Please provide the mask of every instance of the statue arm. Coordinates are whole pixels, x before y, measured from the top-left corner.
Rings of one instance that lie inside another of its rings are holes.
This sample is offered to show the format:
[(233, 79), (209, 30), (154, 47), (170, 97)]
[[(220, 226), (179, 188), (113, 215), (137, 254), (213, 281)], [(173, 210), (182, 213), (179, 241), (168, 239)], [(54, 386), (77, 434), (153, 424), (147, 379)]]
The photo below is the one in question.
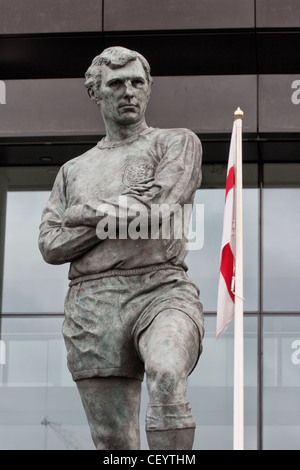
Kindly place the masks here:
[(87, 226), (83, 224), (75, 227), (69, 227), (65, 226), (64, 216), (67, 205), (64, 180), (63, 169), (61, 169), (58, 174), (55, 182), (48, 202), (43, 212), (40, 226), (39, 239), (39, 248), (45, 261), (51, 264), (62, 264), (73, 260), (92, 248), (100, 242), (96, 234), (95, 227)]
[[(95, 227), (104, 215), (101, 211), (101, 207), (108, 212), (110, 206), (113, 210), (112, 214), (120, 219), (127, 209), (126, 219), (129, 223), (132, 217), (136, 216), (136, 210), (137, 204), (141, 204), (147, 212), (149, 220), (151, 219), (151, 204), (167, 204), (171, 208), (177, 204), (183, 205), (200, 186), (201, 182), (201, 172), (202, 150), (200, 141), (196, 135), (190, 131), (186, 131), (178, 135), (173, 135), (167, 140), (164, 154), (157, 166), (154, 176), (148, 180), (124, 190), (120, 196), (124, 196), (123, 198), (117, 197), (101, 200), (96, 203), (87, 203), (83, 205), (78, 205), (70, 207), (65, 214), (65, 222), (67, 226), (72, 227), (84, 224)], [(131, 206), (135, 208), (131, 215), (130, 210)], [(122, 221), (117, 220), (117, 225)]]

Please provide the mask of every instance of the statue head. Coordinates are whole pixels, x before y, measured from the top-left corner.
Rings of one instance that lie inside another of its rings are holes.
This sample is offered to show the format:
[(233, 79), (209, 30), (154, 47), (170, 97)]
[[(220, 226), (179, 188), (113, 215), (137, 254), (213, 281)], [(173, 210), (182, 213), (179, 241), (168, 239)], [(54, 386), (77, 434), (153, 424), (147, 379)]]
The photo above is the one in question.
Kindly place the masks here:
[(99, 55), (94, 58), (90, 66), (87, 70), (85, 76), (86, 79), (85, 86), (93, 102), (97, 103), (97, 97), (101, 82), (101, 72), (103, 64), (113, 70), (124, 67), (127, 64), (132, 61), (139, 60), (145, 72), (146, 78), (149, 88), (149, 96), (151, 91), (152, 80), (150, 66), (147, 60), (139, 53), (120, 46), (114, 46), (106, 49)]

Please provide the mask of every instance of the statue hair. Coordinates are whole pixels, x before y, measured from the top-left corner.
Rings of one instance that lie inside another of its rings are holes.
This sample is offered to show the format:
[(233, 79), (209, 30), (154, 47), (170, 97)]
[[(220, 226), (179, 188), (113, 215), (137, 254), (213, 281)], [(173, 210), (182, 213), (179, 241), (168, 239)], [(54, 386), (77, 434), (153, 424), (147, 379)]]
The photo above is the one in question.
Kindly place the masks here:
[(92, 96), (91, 91), (97, 92), (99, 90), (101, 82), (101, 67), (103, 64), (112, 69), (120, 68), (124, 66), (129, 62), (135, 60), (140, 60), (146, 75), (147, 81), (150, 87), (153, 81), (151, 75), (151, 70), (148, 61), (139, 53), (120, 46), (108, 47), (99, 55), (94, 58), (90, 66), (85, 73), (85, 86), (90, 96)]

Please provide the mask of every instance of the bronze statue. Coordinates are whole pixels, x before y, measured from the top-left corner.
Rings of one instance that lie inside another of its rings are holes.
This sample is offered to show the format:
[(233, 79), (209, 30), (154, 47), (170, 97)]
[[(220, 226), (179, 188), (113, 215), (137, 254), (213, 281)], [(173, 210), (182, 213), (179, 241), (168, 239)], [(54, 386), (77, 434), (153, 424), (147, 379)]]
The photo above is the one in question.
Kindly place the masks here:
[[(69, 277), (70, 287), (65, 302), (65, 316), (63, 331), (67, 352), (69, 370), (79, 390), (96, 448), (100, 450), (140, 449), (139, 413), (140, 409), (141, 381), (146, 373), (149, 401), (146, 418), (146, 432), (150, 449), (193, 449), (195, 423), (186, 395), (186, 380), (196, 365), (201, 352), (204, 332), (202, 306), (199, 299), (199, 291), (187, 276), (187, 267), (184, 260), (188, 252), (186, 230), (179, 236), (175, 229), (175, 212), (192, 205), (196, 190), (200, 187), (202, 150), (198, 137), (188, 129), (160, 129), (148, 127), (145, 120), (145, 113), (151, 90), (152, 78), (147, 60), (137, 52), (120, 47), (110, 47), (95, 58), (86, 73), (86, 88), (92, 100), (100, 108), (106, 128), (106, 135), (96, 146), (80, 156), (69, 161), (60, 168), (48, 202), (43, 212), (40, 229), (39, 246), (45, 261), (52, 264), (70, 263)], [(160, 209), (157, 227), (152, 231), (154, 207)], [(171, 230), (164, 232), (166, 207)]]

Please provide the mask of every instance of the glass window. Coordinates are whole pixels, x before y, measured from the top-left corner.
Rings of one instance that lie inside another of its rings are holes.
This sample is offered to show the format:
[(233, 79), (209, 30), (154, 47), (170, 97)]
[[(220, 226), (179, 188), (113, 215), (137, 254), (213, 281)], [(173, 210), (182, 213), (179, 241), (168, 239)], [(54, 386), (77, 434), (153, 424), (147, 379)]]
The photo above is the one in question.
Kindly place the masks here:
[(2, 318), (1, 339), (2, 349), (5, 349), (5, 361), (0, 361), (0, 450), (52, 450), (77, 449), (81, 450), (94, 448), (79, 395), (75, 385), (66, 366), (66, 352), (61, 333), (61, 326), (63, 317), (17, 317), (9, 316)]
[(50, 191), (7, 191), (5, 244), (3, 294), (2, 313), (26, 313), (63, 312), (64, 299), (68, 286), (68, 264), (59, 266), (48, 265), (43, 259), (38, 247), (38, 238), (41, 215), (49, 196)]
[(280, 316), (265, 317), (263, 322), (264, 328), (263, 333), (264, 337), (263, 346), (264, 353), (263, 360), (263, 382), (264, 386), (263, 401), (263, 437), (264, 449), (269, 450), (300, 450), (300, 444), (299, 440), (300, 430), (300, 403), (299, 398), (300, 376), (300, 316), (297, 315), (293, 316), (286, 315)]
[[(15, 317), (7, 316), (2, 319), (2, 343), (5, 347), (6, 353), (5, 364), (0, 364), (0, 449), (35, 449), (94, 449), (78, 392), (66, 367), (66, 352), (61, 333), (62, 317)], [(218, 342), (215, 337), (215, 317), (208, 316), (205, 321), (206, 333), (203, 353), (196, 368), (188, 380), (188, 396), (196, 419), (197, 427), (194, 449), (232, 449), (233, 385), (233, 323)], [(256, 316), (245, 318), (245, 440), (247, 449), (254, 449), (256, 445), (256, 399), (257, 323)], [(148, 449), (144, 426), (148, 395), (144, 382), (143, 387), (140, 424), (142, 449)]]
[[(217, 342), (216, 335), (216, 316), (208, 316), (205, 320), (205, 329), (204, 348), (197, 367), (189, 378), (189, 398), (195, 417), (197, 425), (194, 449), (217, 450), (231, 450), (233, 445), (233, 358), (234, 353), (233, 344), (234, 340), (233, 329), (233, 322), (231, 322), (226, 332)], [(257, 316), (246, 316), (244, 320), (244, 381), (245, 387), (244, 391), (245, 425), (245, 449), (256, 449), (256, 442), (257, 430), (256, 425), (257, 407)]]
[(300, 234), (300, 202), (299, 165), (285, 165), (275, 164), (265, 166), (265, 187), (263, 191), (263, 307), (265, 311), (300, 311), (300, 292), (299, 288), (300, 278)]
[[(0, 449), (94, 449), (80, 398), (66, 365), (66, 352), (61, 332), (64, 299), (68, 286), (68, 265), (54, 266), (44, 262), (38, 248), (38, 232), (42, 211), (49, 196), (51, 185), (47, 178), (54, 178), (54, 174), (43, 173), (43, 180), (33, 177), (32, 172), (12, 171), (7, 178), (9, 182), (6, 203), (4, 274), (0, 352)], [(204, 350), (197, 367), (189, 379), (189, 397), (198, 424), (194, 449), (232, 449), (233, 345), (232, 324), (221, 340), (216, 341), (215, 334), (216, 322), (214, 316), (207, 316)], [(201, 248), (191, 251), (188, 257), (190, 275), (200, 288), (205, 310), (216, 310), (224, 203), (224, 186), (226, 165), (212, 165), (204, 168), (203, 189), (197, 192), (193, 217), (196, 222), (197, 235)], [(258, 287), (258, 189), (250, 185), (244, 190), (245, 242), (249, 247), (245, 252), (245, 284), (246, 308), (252, 311), (257, 309)], [(246, 445), (250, 450), (256, 446), (256, 392), (257, 322), (254, 316), (245, 318), (245, 381)], [(144, 382), (141, 407), (141, 440), (142, 450), (148, 448), (144, 426), (148, 395)], [(248, 175), (256, 173), (252, 164)], [(201, 210), (197, 213), (197, 204)]]

